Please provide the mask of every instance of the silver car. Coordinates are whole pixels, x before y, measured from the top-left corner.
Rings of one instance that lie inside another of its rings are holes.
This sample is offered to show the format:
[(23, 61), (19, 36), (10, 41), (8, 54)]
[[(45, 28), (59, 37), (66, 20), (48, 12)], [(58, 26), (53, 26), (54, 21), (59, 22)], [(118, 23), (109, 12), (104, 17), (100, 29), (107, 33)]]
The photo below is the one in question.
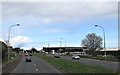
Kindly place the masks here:
[(73, 54), (72, 59), (80, 59), (80, 56), (76, 55), (74, 55)]
[(55, 55), (56, 58), (60, 58), (60, 56), (57, 52)]

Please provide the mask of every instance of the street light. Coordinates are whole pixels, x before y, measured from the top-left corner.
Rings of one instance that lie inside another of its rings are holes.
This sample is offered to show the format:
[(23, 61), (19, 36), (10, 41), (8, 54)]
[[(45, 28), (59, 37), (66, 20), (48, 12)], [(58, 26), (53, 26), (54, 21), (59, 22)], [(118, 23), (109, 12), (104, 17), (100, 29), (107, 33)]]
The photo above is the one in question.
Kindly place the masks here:
[(10, 40), (10, 31), (12, 27), (16, 26), (20, 26), (20, 24), (17, 24), (10, 26), (8, 32), (8, 64), (9, 62), (9, 50), (10, 42), (9, 44)]
[(60, 47), (61, 49), (62, 38), (60, 38)]
[(105, 39), (105, 31), (103, 27), (98, 25), (94, 25), (97, 27), (98, 27), (102, 28), (103, 32), (104, 40), (104, 47), (105, 57), (105, 61), (106, 59), (106, 50)]
[(60, 38), (60, 48), (59, 52), (61, 52), (61, 48), (62, 38)]

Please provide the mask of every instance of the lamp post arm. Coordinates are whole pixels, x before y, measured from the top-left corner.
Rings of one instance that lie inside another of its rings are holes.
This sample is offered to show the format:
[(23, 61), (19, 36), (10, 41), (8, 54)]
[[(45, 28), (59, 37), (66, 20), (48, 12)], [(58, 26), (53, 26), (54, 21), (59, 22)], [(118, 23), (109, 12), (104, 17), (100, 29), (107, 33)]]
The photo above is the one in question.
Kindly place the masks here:
[(105, 57), (105, 61), (106, 59), (106, 49), (105, 38), (105, 31), (103, 27), (98, 25), (94, 25), (99, 27), (102, 28), (103, 32), (104, 39), (103, 37), (104, 41), (104, 45)]
[(10, 42), (9, 44), (10, 40), (10, 31), (13, 26), (19, 26), (19, 24), (15, 24), (15, 25), (10, 26), (8, 32), (8, 64), (9, 62), (9, 50)]
[(103, 31), (104, 41), (104, 49), (106, 49), (105, 40), (105, 31), (103, 27), (102, 26), (98, 26), (101, 27)]
[(104, 40), (104, 49), (105, 47), (105, 31), (103, 27), (98, 25), (97, 26), (101, 28), (102, 28), (103, 32)]
[(8, 44), (9, 46), (10, 38), (10, 31), (13, 26), (16, 26), (14, 25), (13, 25), (9, 27), (8, 34)]
[(8, 32), (8, 44), (9, 46), (10, 38), (10, 31), (13, 26), (19, 26), (19, 24), (15, 24), (15, 25), (10, 26)]

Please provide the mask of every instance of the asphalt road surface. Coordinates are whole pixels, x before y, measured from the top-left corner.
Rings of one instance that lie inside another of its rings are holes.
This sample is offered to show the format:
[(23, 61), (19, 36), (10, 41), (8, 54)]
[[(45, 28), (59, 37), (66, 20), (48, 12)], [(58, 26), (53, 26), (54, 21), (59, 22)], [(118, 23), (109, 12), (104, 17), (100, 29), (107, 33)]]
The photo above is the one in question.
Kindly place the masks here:
[(32, 62), (26, 62), (25, 60), (25, 56), (20, 63), (13, 72), (14, 73), (62, 73), (60, 71), (56, 69), (52, 66), (47, 63), (41, 59), (37, 57), (33, 56), (31, 56)]
[[(62, 59), (73, 61), (78, 62), (84, 64), (95, 66), (98, 66), (103, 67), (107, 69), (113, 70), (114, 72), (118, 72), (119, 68), (118, 65), (119, 67), (118, 62), (106, 61), (101, 60), (89, 59), (85, 58), (81, 58), (78, 60), (71, 59), (73, 58), (70, 56), (61, 56)], [(50, 56), (55, 57), (52, 55), (47, 55)]]
[(68, 56), (62, 56), (61, 58), (68, 60), (74, 61), (84, 64), (95, 66), (99, 66), (109, 69), (113, 70), (114, 72), (118, 72), (119, 68), (118, 70), (119, 67), (117, 66), (119, 66), (118, 63), (119, 62), (106, 61), (101, 60), (89, 59), (85, 58), (81, 58), (78, 60), (73, 60), (72, 57)]
[[(2, 60), (0, 58), (0, 75), (2, 74)], [(1, 56), (1, 58), (2, 58), (2, 57)]]

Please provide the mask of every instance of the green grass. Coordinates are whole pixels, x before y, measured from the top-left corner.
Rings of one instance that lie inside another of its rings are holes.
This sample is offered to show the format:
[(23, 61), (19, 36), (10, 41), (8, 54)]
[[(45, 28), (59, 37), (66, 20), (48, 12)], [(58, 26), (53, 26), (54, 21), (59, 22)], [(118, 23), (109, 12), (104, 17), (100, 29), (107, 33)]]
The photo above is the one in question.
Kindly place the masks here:
[(7, 63), (8, 59), (8, 57), (6, 55), (4, 59), (2, 59), (2, 63), (5, 64), (3, 63)]
[(94, 67), (89, 65), (81, 64), (77, 62), (65, 60), (64, 59), (51, 57), (45, 56), (38, 54), (40, 55), (36, 54), (35, 55), (39, 57), (40, 57), (46, 61), (50, 64), (54, 66), (60, 70), (65, 73), (113, 73), (113, 71), (106, 69), (102, 67)]
[[(10, 62), (14, 60), (16, 57), (14, 53), (13, 53), (9, 55), (9, 60)], [(4, 56), (6, 57), (3, 59), (2, 60), (3, 65), (4, 64), (8, 62), (8, 56)]]
[(95, 59), (100, 60), (111, 61), (117, 61), (118, 63), (118, 59), (113, 56), (108, 56), (107, 55), (106, 60), (105, 59), (105, 57), (99, 56), (94, 57), (96, 56), (79, 56), (83, 58)]
[(10, 54), (10, 60), (14, 60), (16, 57), (14, 53)]

